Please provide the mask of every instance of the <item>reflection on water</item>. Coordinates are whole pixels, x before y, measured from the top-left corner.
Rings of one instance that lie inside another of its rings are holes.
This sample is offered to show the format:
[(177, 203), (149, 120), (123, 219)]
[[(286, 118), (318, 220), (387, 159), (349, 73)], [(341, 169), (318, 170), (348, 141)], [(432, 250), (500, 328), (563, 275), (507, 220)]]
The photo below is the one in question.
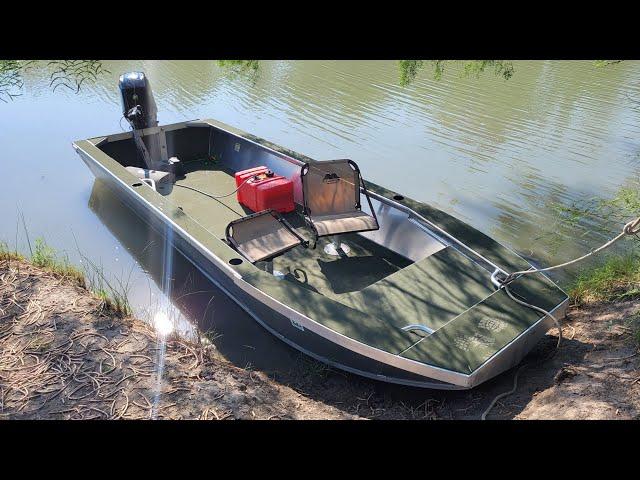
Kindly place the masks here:
[[(108, 188), (102, 181), (96, 180), (92, 190), (89, 206), (102, 221), (109, 231), (138, 263), (140, 267), (154, 283), (149, 286), (149, 306), (137, 311), (138, 316), (156, 323), (158, 311), (163, 315), (164, 292), (169, 292), (168, 299), (172, 308), (171, 328), (175, 328), (183, 336), (194, 338), (197, 334), (193, 325), (208, 338), (225, 358), (242, 367), (250, 366), (268, 371), (273, 369), (286, 370), (295, 356), (291, 349), (267, 332), (260, 326), (174, 248), (169, 246), (173, 264), (170, 275), (165, 277), (160, 255), (165, 238), (145, 223)], [(159, 331), (160, 344), (164, 339), (163, 332)]]
[[(23, 213), (32, 238), (43, 235), (49, 243), (78, 263), (75, 241), (84, 253), (112, 275), (127, 275), (133, 267), (135, 287), (129, 296), (137, 313), (152, 319), (165, 298), (178, 305), (179, 315), (202, 322), (201, 316), (216, 329), (226, 326), (223, 339), (234, 335), (235, 343), (250, 345), (263, 331), (212, 287), (179, 255), (173, 258), (172, 292), (164, 296), (162, 267), (164, 240), (148, 232), (143, 222), (133, 219), (127, 229), (117, 229), (122, 210), (106, 208), (87, 207), (94, 178), (70, 147), (71, 141), (120, 131), (120, 107), (116, 79), (125, 70), (145, 70), (155, 93), (161, 123), (211, 117), (315, 158), (353, 158), (362, 168), (365, 178), (446, 210), (540, 264), (559, 263), (604, 242), (603, 220), (598, 223), (558, 224), (554, 215), (558, 205), (576, 205), (594, 198), (610, 198), (639, 173), (640, 113), (634, 100), (640, 99), (640, 62), (627, 61), (599, 70), (589, 61), (515, 61), (515, 75), (508, 81), (488, 73), (478, 79), (461, 77), (454, 67), (438, 82), (423, 74), (408, 88), (399, 87), (395, 61), (263, 61), (257, 76), (248, 77), (220, 69), (215, 62), (169, 61), (112, 61), (105, 64), (110, 73), (76, 94), (60, 91), (52, 93), (47, 82), (34, 71), (26, 76), (24, 96), (0, 107), (0, 160), (4, 180), (0, 195), (0, 239), (26, 250), (25, 235), (16, 235), (16, 222)], [(220, 348), (240, 362), (256, 362), (260, 355), (232, 352), (221, 339)]]

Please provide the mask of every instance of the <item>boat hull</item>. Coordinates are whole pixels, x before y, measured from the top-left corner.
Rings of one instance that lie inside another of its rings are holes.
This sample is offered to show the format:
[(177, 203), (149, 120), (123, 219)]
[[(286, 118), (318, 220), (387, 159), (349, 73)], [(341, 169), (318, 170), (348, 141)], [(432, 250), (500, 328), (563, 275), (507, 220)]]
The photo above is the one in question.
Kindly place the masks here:
[[(298, 312), (289, 308), (245, 281), (212, 252), (194, 238), (189, 232), (182, 228), (160, 208), (139, 194), (139, 190), (109, 169), (98, 155), (75, 144), (76, 150), (97, 179), (101, 180), (141, 218), (160, 234), (166, 236), (170, 231), (173, 245), (187, 259), (256, 321), (271, 333), (294, 348), (320, 361), (340, 369), (366, 377), (387, 382), (417, 387), (439, 389), (465, 389), (472, 388), (518, 364), (554, 323), (549, 317), (542, 317), (469, 375), (425, 364), (397, 355), (381, 351), (336, 333)], [(553, 313), (559, 317), (564, 316), (568, 303), (568, 299), (554, 308)]]

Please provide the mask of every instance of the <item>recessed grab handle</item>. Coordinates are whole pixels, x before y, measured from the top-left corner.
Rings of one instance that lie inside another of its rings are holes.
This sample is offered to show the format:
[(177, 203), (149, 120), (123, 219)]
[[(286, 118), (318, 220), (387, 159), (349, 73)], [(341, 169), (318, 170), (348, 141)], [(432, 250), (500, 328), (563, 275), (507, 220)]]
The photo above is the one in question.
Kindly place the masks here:
[(420, 331), (428, 334), (429, 335), (433, 333), (435, 329), (433, 329), (421, 324), (411, 324), (401, 328), (404, 331)]

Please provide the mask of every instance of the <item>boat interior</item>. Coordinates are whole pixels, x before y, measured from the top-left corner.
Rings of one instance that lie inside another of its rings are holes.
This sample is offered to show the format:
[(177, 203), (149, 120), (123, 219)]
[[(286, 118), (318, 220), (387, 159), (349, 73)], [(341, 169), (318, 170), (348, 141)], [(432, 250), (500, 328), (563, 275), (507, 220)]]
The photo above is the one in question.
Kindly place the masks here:
[[(380, 302), (368, 302), (369, 298), (379, 298), (380, 291), (396, 292), (400, 298), (408, 293), (420, 309), (410, 308), (418, 318), (431, 318), (432, 322), (425, 330), (434, 330), (449, 317), (441, 313), (455, 314), (469, 304), (493, 292), (486, 273), (471, 299), (460, 300), (456, 309), (452, 304), (449, 288), (435, 278), (428, 277), (439, 277), (443, 262), (460, 264), (460, 275), (471, 276), (461, 271), (472, 262), (454, 249), (447, 252), (449, 243), (423, 226), (411, 221), (408, 215), (374, 198), (367, 202), (366, 190), (358, 189), (363, 212), (374, 217), (379, 225), (368, 231), (355, 231), (319, 237), (304, 215), (304, 187), (300, 181), (302, 162), (209, 125), (166, 131), (166, 145), (170, 156), (179, 157), (184, 172), (169, 181), (156, 183), (155, 188), (214, 236), (228, 243), (225, 233), (228, 225), (256, 213), (237, 201), (234, 173), (262, 165), (294, 181), (295, 211), (281, 215), (300, 237), (310, 243), (306, 248), (303, 242), (279, 254), (253, 262), (257, 268), (347, 305), (372, 313), (380, 309)], [(98, 147), (124, 166), (145, 169), (145, 165), (130, 137), (104, 143)], [(425, 260), (439, 253), (440, 259), (425, 264)], [(397, 304), (389, 302), (389, 313), (396, 310)]]

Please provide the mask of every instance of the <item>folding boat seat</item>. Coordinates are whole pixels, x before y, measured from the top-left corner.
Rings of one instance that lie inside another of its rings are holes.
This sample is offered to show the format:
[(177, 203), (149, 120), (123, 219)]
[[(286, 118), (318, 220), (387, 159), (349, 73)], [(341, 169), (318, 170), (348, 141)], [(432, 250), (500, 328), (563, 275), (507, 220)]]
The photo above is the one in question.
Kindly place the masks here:
[[(345, 233), (371, 231), (379, 229), (379, 225), (358, 166), (352, 160), (341, 159), (339, 160), (319, 161), (305, 164), (301, 170), (304, 216), (307, 223), (314, 231), (316, 240), (320, 237)], [(372, 215), (361, 210), (360, 196), (361, 190), (367, 199)]]
[(296, 232), (292, 226), (276, 211), (269, 209), (232, 221), (227, 225), (225, 233), (228, 242), (242, 255), (253, 263), (272, 258), (289, 250), (299, 245), (307, 246), (308, 242)]

